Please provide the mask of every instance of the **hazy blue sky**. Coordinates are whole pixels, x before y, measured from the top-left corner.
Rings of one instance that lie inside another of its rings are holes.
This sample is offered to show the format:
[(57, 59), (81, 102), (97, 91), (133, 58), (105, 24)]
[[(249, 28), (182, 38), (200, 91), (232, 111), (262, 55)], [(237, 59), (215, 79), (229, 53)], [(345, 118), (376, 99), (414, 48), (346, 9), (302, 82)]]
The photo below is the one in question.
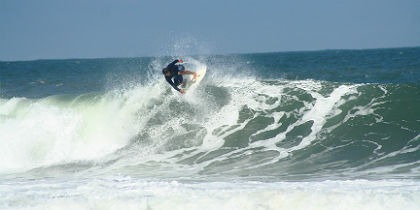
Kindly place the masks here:
[(245, 53), (334, 49), (354, 49), (420, 46), (420, 0), (305, 0), (301, 1), (283, 0), (155, 0), (54, 0), (0, 0), (0, 60), (6, 61), (19, 60), (81, 58), (132, 57), (169, 55)]

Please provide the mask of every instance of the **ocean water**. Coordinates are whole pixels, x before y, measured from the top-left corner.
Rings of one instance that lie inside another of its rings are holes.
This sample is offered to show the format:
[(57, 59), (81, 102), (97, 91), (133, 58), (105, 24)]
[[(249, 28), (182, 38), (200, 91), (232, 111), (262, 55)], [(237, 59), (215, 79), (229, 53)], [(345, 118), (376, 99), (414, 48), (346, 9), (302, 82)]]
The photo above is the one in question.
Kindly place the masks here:
[[(0, 209), (263, 209), (420, 209), (420, 47), (406, 48), (359, 50), (332, 50), (309, 52), (287, 52), (250, 54), (127, 58), (50, 60), (0, 62)], [(205, 65), (208, 70), (207, 75), (199, 85), (182, 95), (171, 88), (164, 79), (160, 69), (177, 58), (183, 58), (189, 71)]]

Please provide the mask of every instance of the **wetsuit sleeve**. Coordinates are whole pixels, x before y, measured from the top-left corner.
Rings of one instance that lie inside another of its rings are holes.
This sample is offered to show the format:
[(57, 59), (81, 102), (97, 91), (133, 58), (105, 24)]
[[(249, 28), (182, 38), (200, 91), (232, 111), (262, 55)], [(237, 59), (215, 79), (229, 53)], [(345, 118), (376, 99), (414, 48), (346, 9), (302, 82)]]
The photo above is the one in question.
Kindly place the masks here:
[(179, 60), (175, 60), (166, 67), (171, 69), (172, 68), (174, 67), (172, 66), (176, 66), (174, 65), (179, 62)]
[(165, 76), (166, 81), (176, 90), (179, 91), (181, 90), (175, 85), (171, 79), (171, 77), (169, 77)]

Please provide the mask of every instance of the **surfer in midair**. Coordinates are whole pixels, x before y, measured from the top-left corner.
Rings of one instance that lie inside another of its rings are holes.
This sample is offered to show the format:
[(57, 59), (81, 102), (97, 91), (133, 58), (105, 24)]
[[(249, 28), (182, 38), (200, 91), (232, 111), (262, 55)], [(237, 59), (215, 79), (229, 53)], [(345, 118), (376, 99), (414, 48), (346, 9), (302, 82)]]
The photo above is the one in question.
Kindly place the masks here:
[[(183, 63), (183, 60), (179, 59), (174, 61), (167, 66), (167, 67), (162, 70), (162, 72), (165, 76), (166, 81), (176, 90), (180, 92), (181, 94), (185, 94), (185, 91), (177, 87), (182, 84), (183, 80), (183, 76), (181, 75), (188, 74), (193, 74), (195, 80), (197, 77), (197, 73), (186, 70), (184, 66), (179, 64), (180, 65), (176, 65), (179, 61), (179, 63)], [(173, 82), (172, 80), (173, 77)]]

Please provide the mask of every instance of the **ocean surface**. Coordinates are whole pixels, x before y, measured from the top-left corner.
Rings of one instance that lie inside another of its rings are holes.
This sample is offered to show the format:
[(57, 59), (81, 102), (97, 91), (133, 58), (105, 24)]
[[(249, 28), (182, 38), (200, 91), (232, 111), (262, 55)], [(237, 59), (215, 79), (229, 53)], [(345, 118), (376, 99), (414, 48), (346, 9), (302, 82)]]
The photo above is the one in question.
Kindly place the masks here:
[[(90, 59), (47, 60), (0, 62), (0, 209), (237, 209), (309, 209), (390, 209), (413, 210), (420, 209), (420, 47), (407, 48), (356, 50), (331, 50), (307, 52), (286, 52), (246, 54)], [(209, 70), (202, 82), (184, 95), (179, 94), (166, 83), (160, 70), (178, 57), (186, 62), (185, 67), (193, 71), (203, 66)]]

